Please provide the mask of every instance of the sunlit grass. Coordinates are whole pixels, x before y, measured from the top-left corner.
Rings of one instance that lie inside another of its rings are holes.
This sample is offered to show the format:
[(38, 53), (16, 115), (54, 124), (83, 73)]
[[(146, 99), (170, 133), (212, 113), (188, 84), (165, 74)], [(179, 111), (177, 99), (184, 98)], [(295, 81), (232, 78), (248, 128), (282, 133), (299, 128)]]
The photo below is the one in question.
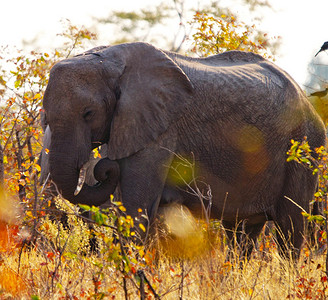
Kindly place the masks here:
[[(326, 294), (327, 284), (327, 278), (324, 272), (324, 256), (315, 256), (311, 258), (303, 252), (299, 263), (295, 264), (281, 259), (276, 252), (267, 255), (256, 251), (251, 259), (242, 269), (237, 267), (235, 263), (225, 262), (224, 254), (215, 248), (194, 260), (182, 259), (173, 259), (157, 252), (157, 261), (144, 268), (145, 275), (158, 295), (162, 295), (164, 299), (178, 299), (182, 293), (185, 299), (222, 299), (284, 299), (288, 298), (313, 299), (321, 299)], [(40, 299), (54, 298), (72, 295), (80, 299), (102, 293), (110, 298), (115, 296), (119, 299), (124, 299), (123, 280), (122, 274), (113, 267), (106, 267), (100, 270), (97, 264), (105, 263), (99, 254), (88, 254), (88, 256), (78, 256), (65, 255), (60, 258), (57, 253), (54, 257), (48, 253), (42, 253), (42, 249), (33, 249), (23, 251), (20, 261), (20, 273), (17, 272), (18, 265), (19, 251), (14, 252), (10, 257), (4, 257), (0, 266), (1, 295), (11, 295), (15, 297), (21, 297), (25, 295), (39, 295)], [(128, 281), (127, 290), (132, 299), (138, 298), (138, 287), (134, 286)], [(57, 275), (52, 272), (59, 266)], [(152, 294), (146, 287), (146, 291), (152, 298)]]
[[(213, 232), (213, 228), (193, 218), (186, 209), (174, 205), (166, 213), (166, 226), (167, 236), (152, 242), (153, 247), (145, 248), (132, 243), (123, 248), (130, 259), (125, 261), (119, 254), (120, 250), (119, 244), (112, 248), (112, 228), (95, 227), (98, 241), (98, 251), (94, 254), (85, 242), (89, 232), (88, 225), (82, 224), (76, 216), (70, 214), (69, 229), (47, 218), (40, 222), (38, 238), (28, 245), (19, 243), (7, 249), (2, 249), (0, 257), (0, 298), (32, 299), (126, 299), (140, 299), (142, 293), (149, 299), (155, 299), (155, 295), (161, 299), (324, 299), (327, 294), (327, 277), (325, 271), (325, 251), (319, 252), (313, 248), (304, 248), (297, 263), (280, 257), (273, 236), (261, 236), (250, 260), (242, 261), (237, 248), (229, 249), (227, 241), (223, 239), (220, 230)], [(7, 223), (7, 233), (11, 225)], [(140, 285), (143, 277), (144, 285)]]

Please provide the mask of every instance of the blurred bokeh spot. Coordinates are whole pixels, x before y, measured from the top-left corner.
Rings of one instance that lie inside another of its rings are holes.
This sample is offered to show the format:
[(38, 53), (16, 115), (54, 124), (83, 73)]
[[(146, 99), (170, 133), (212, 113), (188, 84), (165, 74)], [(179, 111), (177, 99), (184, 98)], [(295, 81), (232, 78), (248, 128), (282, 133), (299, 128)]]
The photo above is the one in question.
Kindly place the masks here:
[(203, 253), (207, 246), (202, 222), (194, 218), (190, 211), (185, 206), (175, 203), (162, 208), (160, 212), (166, 231), (165, 237), (161, 238), (161, 243), (166, 253), (170, 256), (178, 258), (185, 258), (189, 259), (194, 258)]

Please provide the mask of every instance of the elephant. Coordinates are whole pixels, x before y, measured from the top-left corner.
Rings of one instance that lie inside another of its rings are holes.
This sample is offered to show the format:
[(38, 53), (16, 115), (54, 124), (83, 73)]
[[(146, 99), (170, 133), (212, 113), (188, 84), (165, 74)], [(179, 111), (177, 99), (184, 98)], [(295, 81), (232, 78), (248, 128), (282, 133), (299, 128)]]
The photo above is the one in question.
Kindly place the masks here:
[[(239, 223), (251, 240), (256, 238), (266, 221), (272, 220), (282, 231), (281, 241), (286, 237), (297, 250), (302, 246), (305, 221), (302, 216), (300, 206), (307, 211), (316, 188), (317, 178), (310, 170), (295, 162), (286, 162), (287, 154), (292, 139), (301, 141), (305, 136), (312, 148), (324, 145), (326, 141), (324, 125), (300, 88), (289, 74), (261, 56), (250, 52), (232, 51), (204, 58), (187, 57), (177, 53), (162, 50), (150, 44), (138, 42), (96, 48), (71, 58), (65, 59), (53, 66), (43, 100), (46, 121), (52, 132), (49, 159), (51, 176), (64, 197), (71, 202), (98, 206), (106, 202), (119, 183), (121, 199), (127, 213), (137, 220), (135, 226), (143, 240), (147, 235), (137, 226), (138, 222), (146, 227), (152, 224), (162, 203), (181, 201), (194, 215), (202, 215), (202, 206), (197, 196), (189, 190), (197, 187), (201, 191), (211, 187), (211, 203), (210, 218), (222, 219), (223, 225), (228, 229), (234, 229)], [(107, 166), (100, 183), (95, 186), (84, 184), (80, 192), (75, 192), (80, 176), (93, 148), (107, 143)], [(195, 167), (189, 175), (180, 162), (181, 157), (191, 159)], [(139, 218), (140, 208), (148, 218)], [(177, 176), (177, 171), (188, 175)]]

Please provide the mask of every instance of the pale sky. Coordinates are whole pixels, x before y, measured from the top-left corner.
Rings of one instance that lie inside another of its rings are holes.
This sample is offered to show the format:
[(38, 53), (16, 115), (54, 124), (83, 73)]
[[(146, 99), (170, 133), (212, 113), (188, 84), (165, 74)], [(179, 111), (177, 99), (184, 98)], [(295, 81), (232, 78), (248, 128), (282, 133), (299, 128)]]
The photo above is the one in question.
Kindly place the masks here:
[[(22, 40), (33, 40), (37, 35), (39, 39), (39, 51), (47, 51), (57, 33), (61, 32), (63, 28), (59, 20), (67, 18), (71, 20), (72, 24), (90, 26), (94, 24), (93, 17), (106, 17), (111, 10), (124, 9), (135, 9), (140, 5), (164, 2), (160, 0), (123, 0), (119, 1), (107, 0), (58, 0), (54, 1), (38, 0), (0, 0), (0, 46), (13, 45), (23, 48)], [(266, 9), (263, 13), (263, 22), (257, 27), (267, 32), (272, 36), (282, 36), (282, 45), (276, 59), (277, 64), (291, 74), (300, 85), (304, 84), (307, 73), (307, 65), (324, 42), (328, 40), (328, 0), (270, 0), (274, 8), (273, 12)], [(229, 7), (233, 11), (242, 15), (246, 12), (241, 7)], [(234, 2), (226, 0), (221, 0), (221, 4)], [(197, 0), (185, 0), (189, 2), (197, 3)], [(109, 36), (116, 33), (108, 31)]]

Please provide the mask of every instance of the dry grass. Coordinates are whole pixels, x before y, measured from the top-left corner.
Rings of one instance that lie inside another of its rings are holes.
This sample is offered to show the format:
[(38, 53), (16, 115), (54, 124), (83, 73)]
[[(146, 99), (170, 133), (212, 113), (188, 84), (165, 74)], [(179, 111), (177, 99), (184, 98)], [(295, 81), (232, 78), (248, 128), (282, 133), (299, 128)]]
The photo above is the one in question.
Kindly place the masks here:
[[(217, 249), (212, 250), (193, 260), (173, 259), (160, 254), (156, 261), (142, 268), (145, 276), (161, 299), (292, 299), (296, 298), (305, 299), (324, 299), (327, 287), (327, 280), (324, 271), (325, 259), (323, 255), (311, 257), (303, 251), (300, 261), (296, 264), (281, 259), (275, 251), (268, 253), (256, 251), (250, 261), (246, 263), (242, 269), (238, 267), (239, 263), (237, 258), (234, 262), (225, 262), (225, 253)], [(13, 296), (18, 299), (29, 298), (33, 295), (38, 295), (40, 299), (57, 299), (61, 298), (76, 299), (101, 298), (102, 294), (107, 299), (124, 299), (123, 274), (99, 254), (79, 255), (72, 253), (68, 255), (51, 254), (42, 249), (35, 248), (24, 250), (21, 255), (19, 272), (18, 274), (19, 248), (8, 256), (2, 254), (2, 262), (0, 268), (1, 296)], [(138, 299), (140, 295), (139, 288), (126, 279), (128, 299)], [(155, 297), (147, 286), (146, 292), (151, 300)]]
[[(205, 225), (194, 220), (187, 213), (183, 212), (185, 223), (175, 224), (176, 217), (171, 225), (180, 226), (180, 230), (172, 232), (164, 242), (154, 241), (155, 246), (147, 250), (131, 244), (123, 249), (130, 259), (122, 258), (119, 244), (112, 246), (111, 230), (104, 228), (97, 228), (99, 253), (90, 253), (88, 243), (88, 226), (74, 216), (70, 217), (68, 230), (46, 218), (40, 222), (38, 229), (38, 239), (29, 245), (2, 243), (0, 255), (0, 299), (83, 299), (155, 299), (155, 294), (158, 299), (325, 299), (328, 295), (327, 289), (328, 285), (325, 270), (325, 253), (317, 253), (314, 249), (304, 248), (297, 264), (282, 258), (278, 255), (272, 236), (262, 237), (249, 261), (243, 262), (239, 259), (237, 248), (230, 252), (221, 234), (209, 234)], [(8, 236), (11, 225), (1, 227), (2, 236)]]

